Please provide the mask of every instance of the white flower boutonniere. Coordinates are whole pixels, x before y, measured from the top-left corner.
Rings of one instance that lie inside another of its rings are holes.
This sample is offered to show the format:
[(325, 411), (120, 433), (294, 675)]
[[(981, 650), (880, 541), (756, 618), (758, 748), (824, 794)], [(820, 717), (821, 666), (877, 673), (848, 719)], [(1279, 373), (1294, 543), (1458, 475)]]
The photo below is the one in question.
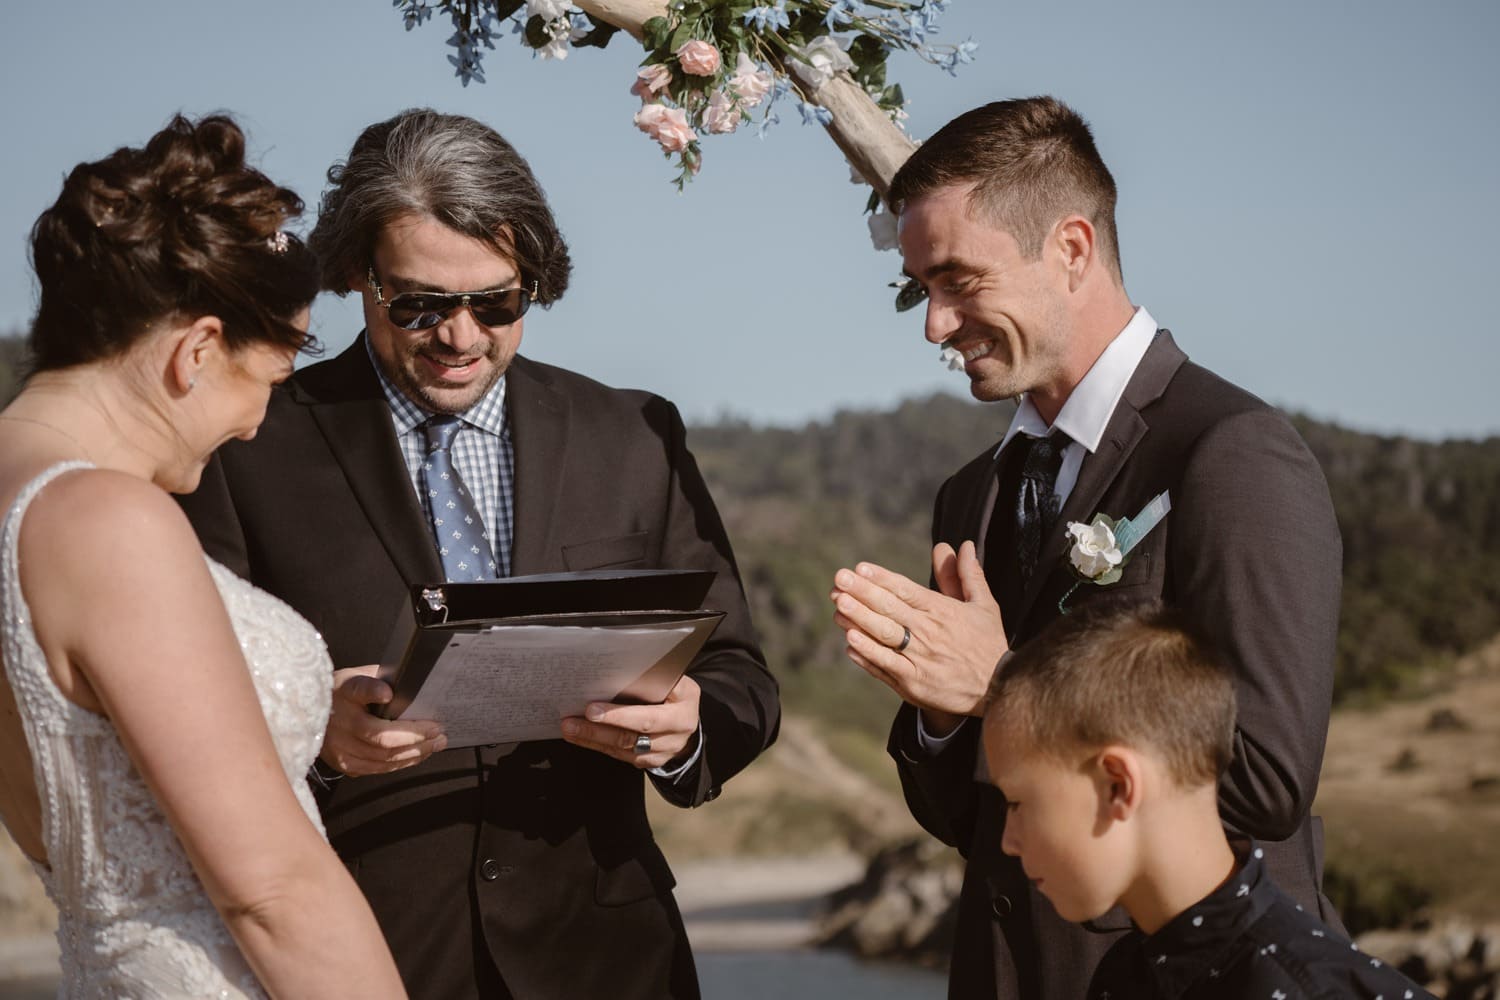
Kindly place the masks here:
[(1086, 582), (1101, 586), (1107, 586), (1119, 580), (1134, 548), (1171, 510), (1170, 496), (1165, 492), (1151, 500), (1135, 517), (1116, 520), (1102, 513), (1096, 514), (1090, 523), (1068, 522), (1069, 562), (1079, 579), (1059, 600), (1058, 607), (1061, 613), (1067, 614), (1066, 601), (1082, 583)]
[(1125, 559), (1114, 531), (1117, 521), (1100, 512), (1089, 525), (1071, 521), (1066, 528), (1072, 541), (1068, 557), (1073, 568), (1084, 580), (1099, 585), (1113, 584), (1121, 577)]

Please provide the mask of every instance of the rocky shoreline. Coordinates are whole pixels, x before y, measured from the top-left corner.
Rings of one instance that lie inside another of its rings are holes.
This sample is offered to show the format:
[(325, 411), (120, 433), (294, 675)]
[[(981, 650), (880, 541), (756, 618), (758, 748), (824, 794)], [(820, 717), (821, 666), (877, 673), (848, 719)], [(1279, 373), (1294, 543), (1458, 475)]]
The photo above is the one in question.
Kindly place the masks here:
[(928, 967), (946, 969), (951, 951), (956, 917), (956, 904), (964, 872), (957, 853), (932, 839), (916, 838), (884, 848), (869, 863), (862, 878), (829, 895), (826, 912), (816, 929), (819, 946), (850, 950), (861, 958), (914, 962)]
[[(962, 865), (957, 853), (927, 838), (913, 838), (882, 849), (867, 863), (852, 853), (839, 853), (782, 858), (727, 859), (679, 864), (677, 895), (694, 949), (700, 952), (771, 952), (817, 947), (845, 950), (861, 959), (910, 963), (945, 970), (951, 949)], [(1383, 959), (1445, 1000), (1495, 1000), (1500, 997), (1500, 924), (1449, 919), (1411, 929), (1369, 931), (1356, 939), (1361, 950)], [(46, 996), (55, 988), (58, 961), (56, 940), (46, 929), (35, 925), (0, 935), (0, 997)]]
[(1452, 920), (1420, 929), (1370, 931), (1358, 937), (1357, 942), (1362, 951), (1381, 958), (1440, 997), (1449, 1000), (1492, 1000), (1500, 995), (1500, 924), (1478, 924)]
[[(864, 959), (905, 961), (945, 969), (951, 952), (962, 869), (956, 853), (931, 840), (917, 839), (891, 846), (876, 854), (860, 880), (829, 895), (827, 914), (818, 922), (817, 941), (821, 946), (847, 949)], [(1356, 937), (1359, 948), (1395, 967), (1443, 1000), (1493, 1000), (1500, 997), (1500, 923), (1481, 923), (1448, 918), (1439, 923), (1407, 929), (1372, 930)]]

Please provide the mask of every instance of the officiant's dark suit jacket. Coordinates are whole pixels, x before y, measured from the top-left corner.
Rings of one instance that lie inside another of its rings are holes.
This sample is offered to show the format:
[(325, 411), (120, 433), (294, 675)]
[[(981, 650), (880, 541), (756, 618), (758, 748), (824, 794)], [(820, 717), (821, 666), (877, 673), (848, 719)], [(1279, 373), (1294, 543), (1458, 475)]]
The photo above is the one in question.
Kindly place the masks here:
[[(1157, 494), (1169, 491), (1172, 511), (1137, 547), (1118, 583), (1102, 587), (1084, 583), (1066, 599), (1069, 608), (1102, 599), (1160, 598), (1183, 609), (1222, 650), (1235, 674), (1239, 710), (1232, 766), (1220, 786), (1220, 810), (1228, 828), (1261, 841), (1273, 880), (1310, 911), (1340, 926), (1321, 891), (1322, 824), (1310, 815), (1327, 733), (1341, 581), (1341, 542), (1325, 480), (1314, 458), (1284, 415), (1188, 360), (1167, 331), (1160, 330), (1138, 366), (1096, 451), (1084, 458), (1079, 477), (1042, 549), (1043, 559), (1028, 588), (1021, 588), (1011, 560), (987, 544), (1011, 514), (1009, 497), (996, 508), (998, 466), (992, 447), (943, 484), (935, 508), (934, 539), (955, 545), (972, 538), (981, 553), (1013, 647), (1019, 647), (1059, 614), (1059, 602), (1078, 579), (1067, 564), (1066, 523), (1092, 520), (1095, 514), (1132, 517)], [(1028, 882), (1017, 859), (1001, 854), (1005, 800), (979, 769), (981, 725), (970, 719), (947, 748), (933, 757), (917, 746), (915, 709), (906, 704), (893, 724), (890, 743), (911, 811), (930, 832), (966, 854), (950, 983), (952, 998), (1082, 999), (1094, 967), (1117, 936), (1065, 922)], [(1124, 930), (1129, 919), (1117, 908), (1096, 926)]]
[[(612, 389), (572, 372), (516, 357), (507, 372), (507, 406), (514, 451), (514, 574), (618, 568), (703, 568), (717, 573), (705, 605), (726, 615), (688, 672), (702, 688), (703, 757), (676, 783), (556, 739), (506, 748), (452, 749), (389, 775), (337, 780), (319, 798), (330, 840), (370, 901), (413, 997), (585, 998), (694, 997), (699, 991), (680, 916), (670, 893), (675, 881), (648, 825), (642, 785), (648, 779), (676, 806), (695, 806), (717, 797), (723, 784), (773, 741), (779, 722), (778, 690), (758, 648), (726, 533), (684, 440), (684, 428), (673, 404), (644, 392)], [(400, 452), (387, 405), (361, 339), (339, 357), (299, 371), (273, 398), (257, 438), (224, 446), (185, 505), (210, 555), (289, 603), (320, 630), (338, 667), (380, 662), (410, 585), (443, 579), (432, 536)], [(506, 986), (485, 980), (490, 961)]]

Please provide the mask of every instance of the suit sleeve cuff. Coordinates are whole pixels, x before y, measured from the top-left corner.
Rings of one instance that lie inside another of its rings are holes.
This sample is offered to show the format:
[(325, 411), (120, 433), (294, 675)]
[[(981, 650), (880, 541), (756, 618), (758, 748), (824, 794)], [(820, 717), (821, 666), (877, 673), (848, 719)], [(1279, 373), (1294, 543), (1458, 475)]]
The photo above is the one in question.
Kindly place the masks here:
[(940, 753), (962, 732), (969, 722), (968, 718), (963, 719), (947, 736), (937, 737), (928, 733), (923, 723), (921, 712), (917, 710), (916, 714), (917, 743), (920, 748), (930, 755), (936, 755)]
[(659, 767), (648, 770), (652, 775), (675, 782), (689, 771), (700, 760), (705, 744), (705, 735), (700, 721), (698, 728), (691, 741), (689, 747), (685, 749), (686, 757), (681, 754)]
[(309, 771), (309, 775), (315, 784), (324, 788), (330, 788), (336, 782), (344, 778), (344, 774), (325, 764), (320, 758), (316, 758)]

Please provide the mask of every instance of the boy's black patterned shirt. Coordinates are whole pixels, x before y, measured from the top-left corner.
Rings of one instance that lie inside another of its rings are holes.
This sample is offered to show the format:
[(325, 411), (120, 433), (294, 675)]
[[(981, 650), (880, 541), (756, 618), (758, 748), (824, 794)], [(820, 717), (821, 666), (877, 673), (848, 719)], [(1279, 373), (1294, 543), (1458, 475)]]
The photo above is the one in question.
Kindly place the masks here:
[(1284, 895), (1265, 874), (1260, 849), (1252, 843), (1237, 846), (1238, 870), (1219, 888), (1149, 937), (1137, 932), (1127, 935), (1108, 952), (1095, 974), (1088, 993), (1089, 1000), (1345, 1000), (1434, 1000), (1431, 994), (1380, 960), (1363, 952)]

